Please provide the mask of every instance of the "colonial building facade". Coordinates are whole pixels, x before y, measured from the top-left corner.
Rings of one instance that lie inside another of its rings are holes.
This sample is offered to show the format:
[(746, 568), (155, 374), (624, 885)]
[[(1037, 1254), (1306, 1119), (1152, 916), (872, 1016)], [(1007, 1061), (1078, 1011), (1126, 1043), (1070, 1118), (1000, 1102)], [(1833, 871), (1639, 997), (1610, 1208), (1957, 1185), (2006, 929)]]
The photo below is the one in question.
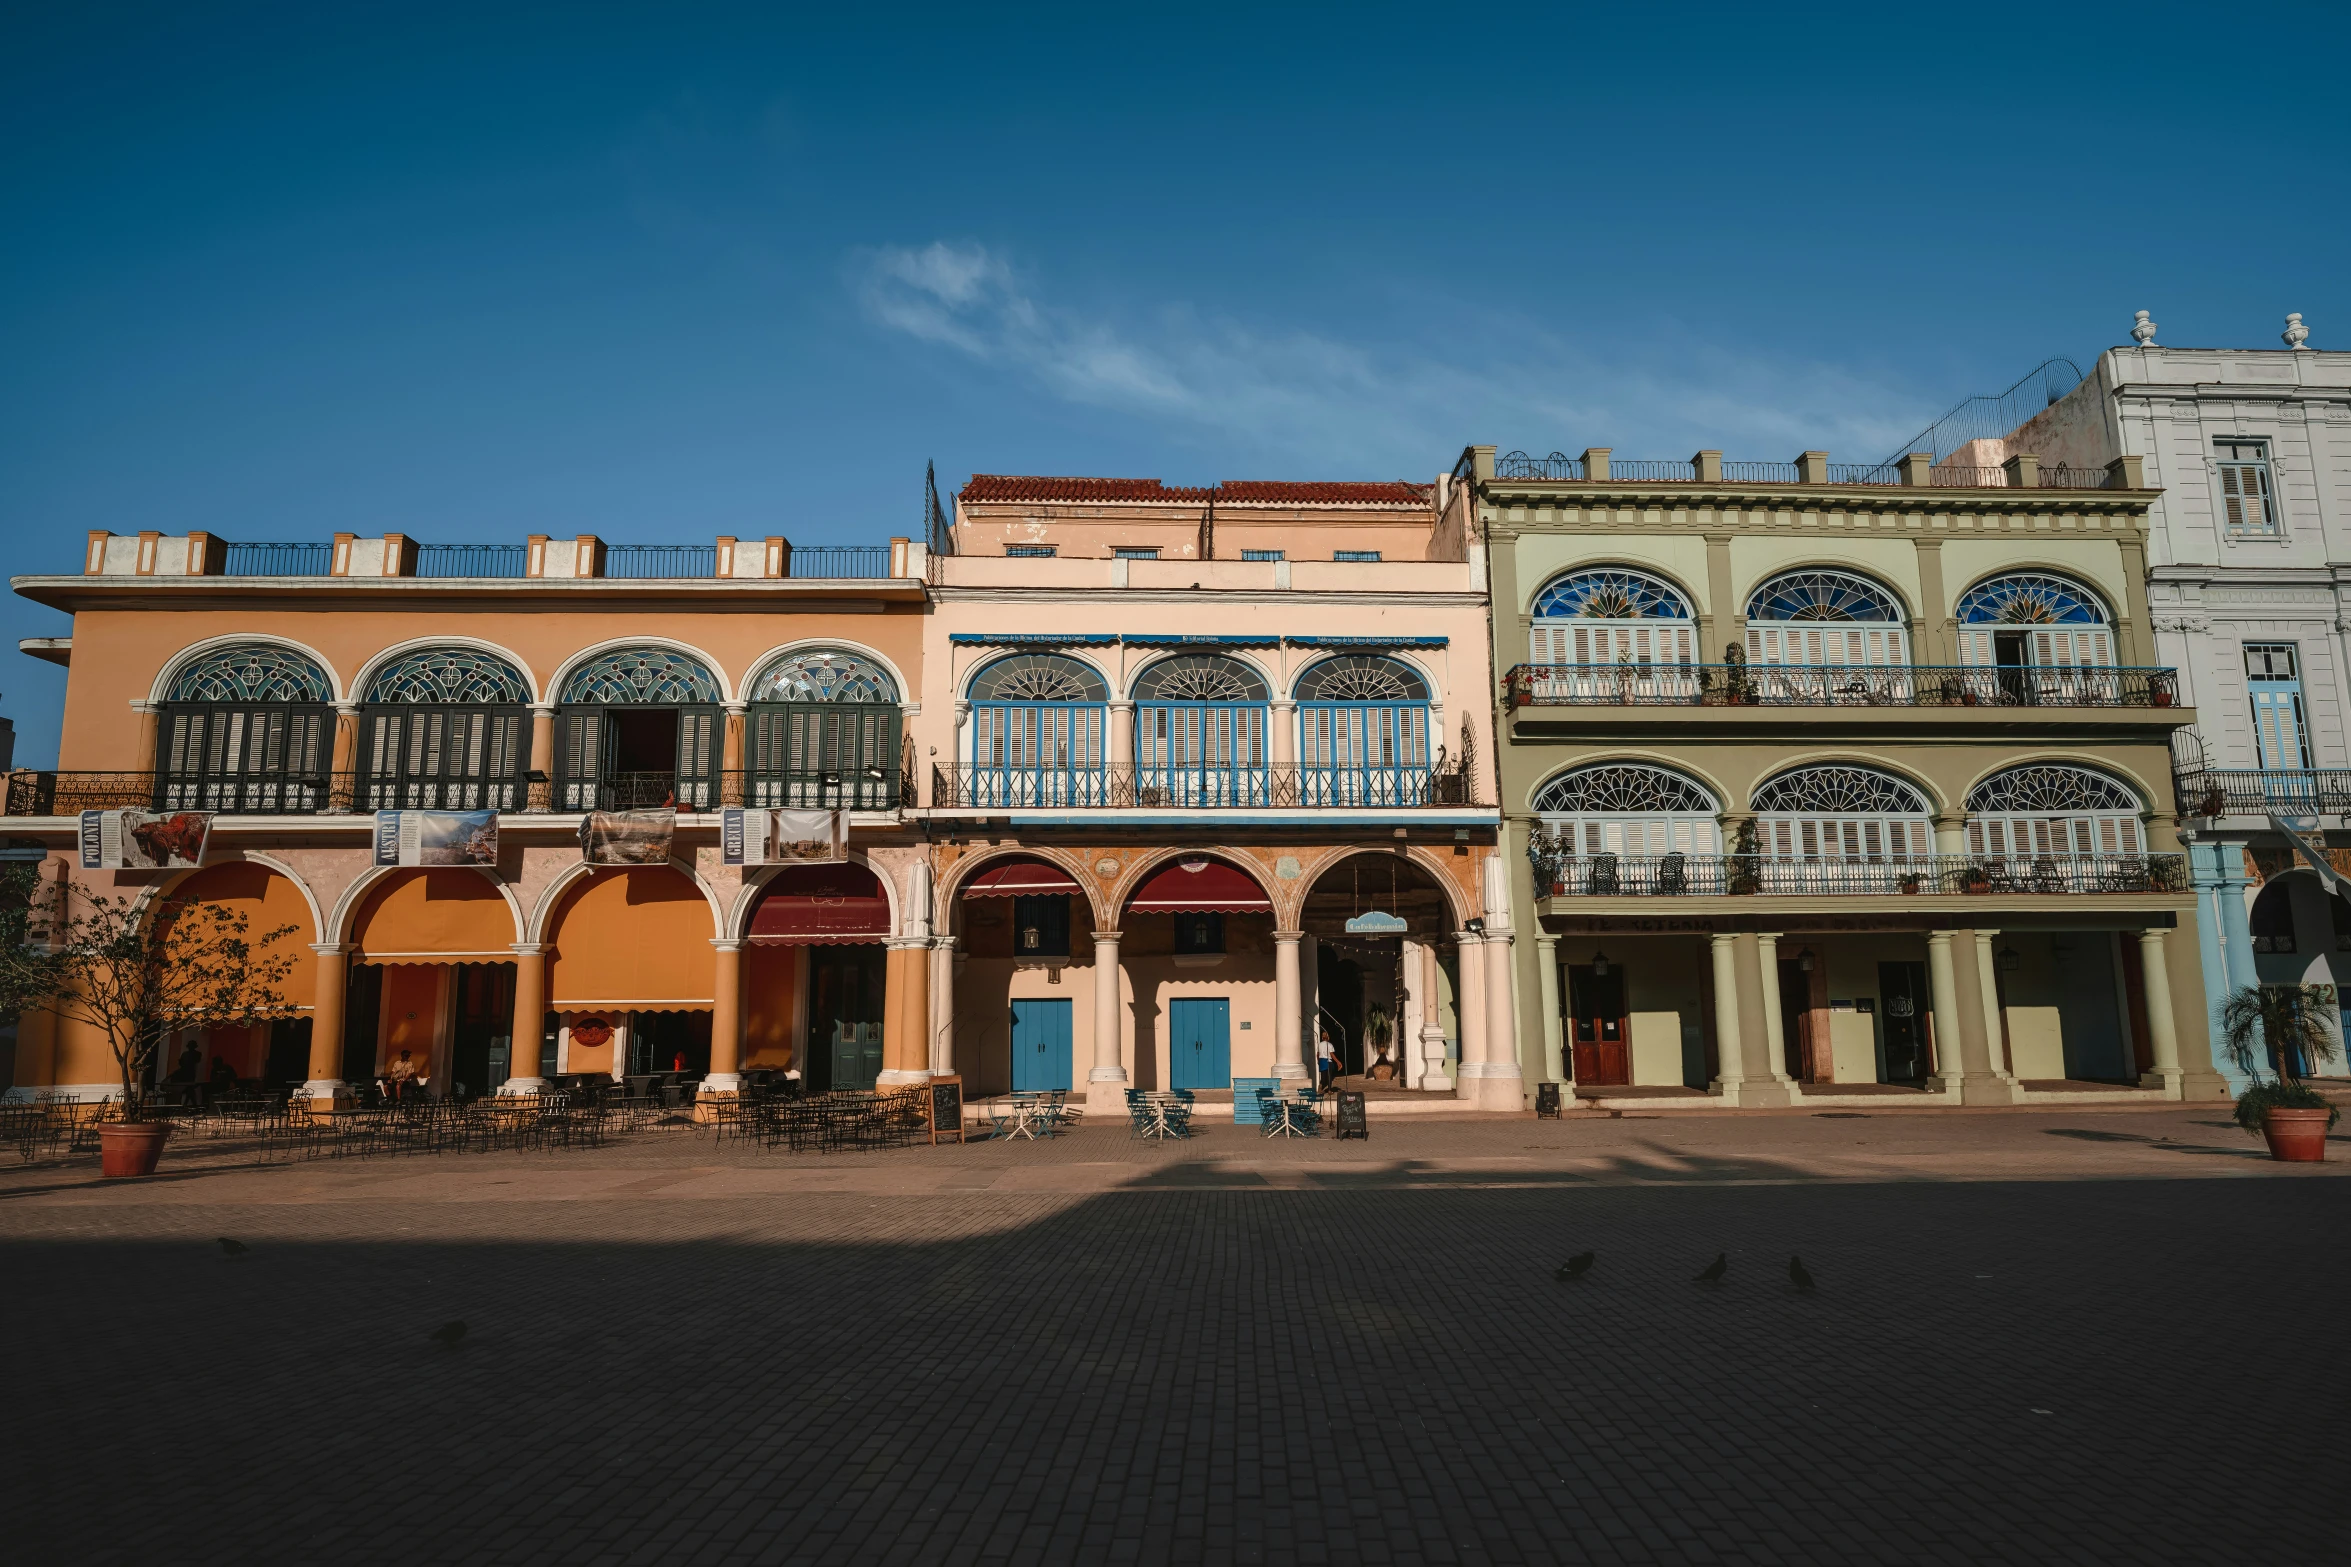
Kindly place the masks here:
[(2298, 316), (2289, 317), (2282, 350), (2159, 347), (2149, 322), (2138, 345), (2108, 350), (2076, 389), (2006, 437), (2000, 454), (2030, 454), (2042, 465), (2102, 466), (2122, 456), (2138, 461), (2150, 488), (2149, 606), (2157, 661), (2179, 667), (2181, 696), (2200, 716), (2178, 745), (2179, 794), (2199, 908), (2202, 968), (2209, 998), (2248, 984), (2308, 986), (2334, 1017), (2351, 982), (2351, 830), (2351, 764), (2343, 722), (2351, 707), (2351, 353), (2315, 351)]
[(2129, 1092), (2215, 1096), (2188, 880), (2175, 831), (2167, 739), (2196, 716), (2155, 656), (2144, 589), (2150, 491), (2131, 456), (2090, 471), (1934, 467), (1926, 455), (1872, 469), (1833, 465), (1817, 451), (1788, 464), (1616, 462), (1606, 449), (1540, 459), (1472, 447), (1457, 470), (1486, 539), (1502, 690), (1500, 791), (1515, 903), (1517, 1004), (1526, 1071), (1614, 1101), (1758, 1105), (1911, 1098), (1999, 1104)]

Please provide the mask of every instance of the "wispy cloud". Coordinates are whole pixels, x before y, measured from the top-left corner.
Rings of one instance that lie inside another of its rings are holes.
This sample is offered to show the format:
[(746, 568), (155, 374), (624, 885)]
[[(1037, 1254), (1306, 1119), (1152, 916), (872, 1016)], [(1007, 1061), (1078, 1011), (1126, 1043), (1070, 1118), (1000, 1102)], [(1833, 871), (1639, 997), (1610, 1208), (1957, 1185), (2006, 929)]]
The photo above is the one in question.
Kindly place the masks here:
[(1123, 318), (1095, 317), (1045, 301), (1009, 258), (980, 244), (938, 241), (921, 247), (880, 246), (853, 257), (852, 282), (867, 318), (884, 328), (957, 353), (1063, 401), (1149, 420), (1176, 437), (1255, 453), (1299, 469), (1409, 474), (1442, 462), (1465, 442), (1487, 440), (1531, 447), (1613, 445), (1625, 455), (1683, 455), (1700, 445), (1773, 458), (1816, 445), (1871, 459), (1913, 432), (1929, 415), (1916, 400), (1834, 365), (1774, 363), (1740, 356), (1666, 325), (1652, 357), (1636, 359), (1583, 349), (1524, 319), (1466, 317), (1451, 301), (1429, 313), (1446, 324), (1427, 337), (1357, 344), (1302, 330), (1266, 332), (1176, 301), (1133, 311)]

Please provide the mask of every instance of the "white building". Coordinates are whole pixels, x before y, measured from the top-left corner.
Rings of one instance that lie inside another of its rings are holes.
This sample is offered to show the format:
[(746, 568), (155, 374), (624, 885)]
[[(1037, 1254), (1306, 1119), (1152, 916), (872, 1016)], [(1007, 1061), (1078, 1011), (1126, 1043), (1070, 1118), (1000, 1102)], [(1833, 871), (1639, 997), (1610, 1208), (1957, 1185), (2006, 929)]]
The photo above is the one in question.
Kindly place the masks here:
[(2351, 742), (2344, 719), (2351, 706), (2351, 353), (2313, 350), (2299, 315), (2288, 316), (2283, 349), (2160, 347), (2155, 325), (2140, 311), (2134, 346), (2109, 349), (2078, 387), (2008, 434), (1992, 461), (2028, 454), (2042, 467), (2097, 468), (2118, 457), (2140, 458), (2145, 483), (2164, 492), (2151, 513), (2149, 607), (2160, 662), (2179, 669), (2182, 702), (2199, 711), (2198, 730), (2183, 733), (2175, 767), (2197, 886), (2207, 995), (2216, 999), (2249, 982), (2335, 987), (2314, 997), (2335, 1010), (2351, 977), (2351, 847)]

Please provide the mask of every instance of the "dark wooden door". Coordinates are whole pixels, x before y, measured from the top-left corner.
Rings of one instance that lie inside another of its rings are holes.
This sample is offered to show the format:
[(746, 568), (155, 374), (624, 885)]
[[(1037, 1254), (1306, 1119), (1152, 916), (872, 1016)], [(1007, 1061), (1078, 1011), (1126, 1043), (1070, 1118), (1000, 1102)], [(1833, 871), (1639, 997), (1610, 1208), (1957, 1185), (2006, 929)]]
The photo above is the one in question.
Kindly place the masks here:
[(1810, 1034), (1810, 996), (1812, 976), (1800, 959), (1783, 958), (1778, 960), (1779, 991), (1783, 1031), (1783, 1070), (1798, 1083), (1815, 1082)]
[(1592, 965), (1574, 965), (1569, 967), (1572, 1040), (1575, 1082), (1597, 1086), (1624, 1085), (1630, 1082), (1624, 976), (1621, 967), (1611, 964), (1605, 974), (1597, 974)]
[[(1923, 1081), (1929, 1073), (1926, 1020), (1930, 1007), (1924, 962), (1880, 962), (1880, 1023), (1884, 1045), (1885, 1081), (1897, 1083)], [(1956, 1051), (1958, 1042), (1952, 1040), (1944, 1047)]]

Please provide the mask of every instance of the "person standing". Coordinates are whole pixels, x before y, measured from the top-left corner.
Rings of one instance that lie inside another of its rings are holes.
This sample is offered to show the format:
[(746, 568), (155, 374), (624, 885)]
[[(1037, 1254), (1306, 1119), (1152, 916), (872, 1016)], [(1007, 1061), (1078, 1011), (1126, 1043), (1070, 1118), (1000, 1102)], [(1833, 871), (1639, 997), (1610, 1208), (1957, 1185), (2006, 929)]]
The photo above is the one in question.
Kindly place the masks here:
[(1338, 1062), (1337, 1054), (1326, 1027), (1318, 1025), (1317, 1040), (1318, 1075), (1320, 1088), (1324, 1092), (1329, 1092), (1337, 1074)]

